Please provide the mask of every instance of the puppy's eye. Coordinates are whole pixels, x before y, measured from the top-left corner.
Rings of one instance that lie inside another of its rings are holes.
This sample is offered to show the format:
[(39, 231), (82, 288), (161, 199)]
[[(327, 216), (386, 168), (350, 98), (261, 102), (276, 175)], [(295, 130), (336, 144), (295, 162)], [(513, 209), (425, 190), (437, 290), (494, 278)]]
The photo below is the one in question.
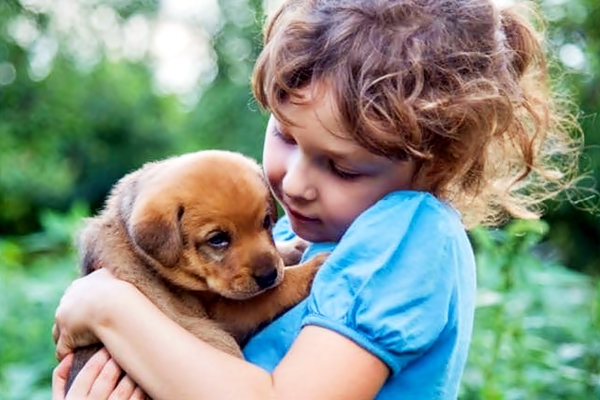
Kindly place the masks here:
[(267, 230), (271, 229), (272, 225), (272, 219), (270, 215), (268, 215), (264, 218), (263, 223), (263, 228)]
[(215, 231), (208, 237), (207, 242), (211, 247), (220, 249), (229, 246), (231, 239), (230, 235), (228, 233), (221, 231)]

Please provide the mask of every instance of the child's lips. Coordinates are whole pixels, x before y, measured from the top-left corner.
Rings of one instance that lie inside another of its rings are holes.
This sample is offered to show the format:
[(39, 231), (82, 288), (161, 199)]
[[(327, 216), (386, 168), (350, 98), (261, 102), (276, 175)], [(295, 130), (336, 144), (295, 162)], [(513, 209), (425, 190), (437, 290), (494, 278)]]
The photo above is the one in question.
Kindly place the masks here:
[(295, 219), (302, 222), (310, 222), (312, 223), (317, 222), (320, 220), (318, 218), (310, 217), (303, 214), (289, 207), (288, 208), (288, 213)]

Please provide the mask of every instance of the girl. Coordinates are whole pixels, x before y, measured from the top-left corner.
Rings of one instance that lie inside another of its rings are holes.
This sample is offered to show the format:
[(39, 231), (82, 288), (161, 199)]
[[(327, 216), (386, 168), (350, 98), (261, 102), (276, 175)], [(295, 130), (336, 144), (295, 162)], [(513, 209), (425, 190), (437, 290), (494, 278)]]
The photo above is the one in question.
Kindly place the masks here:
[[(196, 339), (165, 316), (134, 288), (101, 270), (75, 282), (66, 292), (56, 312), (57, 355), (61, 361), (54, 374), (54, 399), (62, 399), (72, 348), (101, 340), (110, 353), (99, 353), (78, 376), (67, 398), (142, 398), (142, 390), (155, 399), (456, 399), (468, 351), (473, 321), (475, 286), (473, 254), (464, 227), (498, 222), (507, 216), (537, 218), (536, 204), (568, 187), (577, 161), (577, 143), (566, 133), (566, 116), (553, 101), (540, 41), (531, 24), (511, 10), (499, 10), (491, 0), (287, 0), (267, 21), (264, 45), (253, 75), (253, 90), (260, 104), (272, 113), (265, 135), (263, 162), (268, 181), (286, 213), (273, 232), (278, 240), (300, 237), (311, 243), (303, 257), (330, 250), (330, 257), (317, 274), (309, 297), (256, 335), (244, 348), (246, 361), (225, 354)], [(121, 367), (128, 375), (118, 384)]]

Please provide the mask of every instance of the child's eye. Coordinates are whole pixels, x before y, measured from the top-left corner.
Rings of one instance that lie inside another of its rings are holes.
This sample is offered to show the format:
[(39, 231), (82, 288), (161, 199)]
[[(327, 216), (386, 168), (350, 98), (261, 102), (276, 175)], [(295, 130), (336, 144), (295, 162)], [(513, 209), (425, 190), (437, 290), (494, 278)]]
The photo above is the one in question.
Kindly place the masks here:
[(285, 143), (291, 145), (296, 144), (295, 140), (290, 136), (285, 134), (278, 129), (277, 128), (273, 128), (273, 135)]
[(358, 178), (362, 176), (362, 174), (354, 172), (350, 172), (339, 168), (333, 161), (329, 161), (329, 167), (332, 173), (338, 177), (345, 180), (353, 180)]

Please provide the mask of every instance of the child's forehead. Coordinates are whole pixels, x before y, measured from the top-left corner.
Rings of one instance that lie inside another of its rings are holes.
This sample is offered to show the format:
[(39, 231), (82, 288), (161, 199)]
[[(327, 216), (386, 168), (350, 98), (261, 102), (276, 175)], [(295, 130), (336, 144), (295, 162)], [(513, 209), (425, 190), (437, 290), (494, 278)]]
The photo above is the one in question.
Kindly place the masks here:
[(324, 128), (332, 133), (342, 136), (346, 136), (345, 131), (345, 125), (339, 110), (339, 106), (331, 86), (327, 82), (310, 84), (296, 91), (279, 105), (277, 114), (283, 117), (278, 119), (281, 125), (289, 127), (319, 124)]

